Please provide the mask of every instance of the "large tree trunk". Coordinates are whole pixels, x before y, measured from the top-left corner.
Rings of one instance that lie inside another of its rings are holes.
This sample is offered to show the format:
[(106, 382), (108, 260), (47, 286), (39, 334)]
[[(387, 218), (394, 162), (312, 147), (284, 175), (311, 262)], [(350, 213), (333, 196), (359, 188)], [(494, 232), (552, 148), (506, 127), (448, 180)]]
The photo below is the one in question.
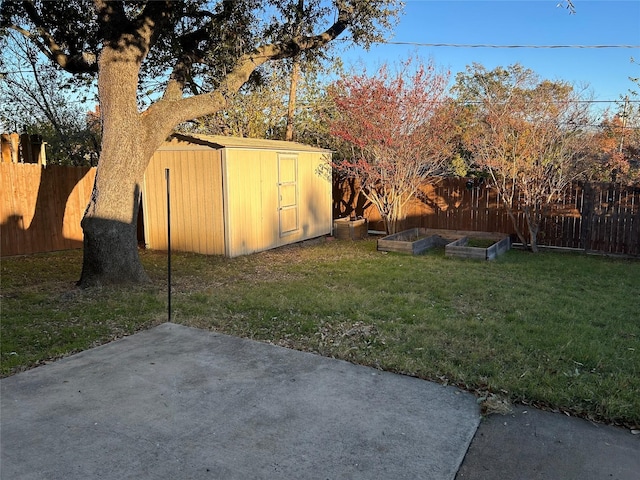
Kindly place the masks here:
[(530, 249), (533, 253), (538, 253), (539, 249), (538, 247), (537, 240), (541, 222), (536, 212), (529, 209), (525, 209), (525, 215), (527, 222), (527, 226), (529, 231), (529, 235)]
[[(116, 148), (103, 148), (90, 202), (81, 223), (84, 234), (84, 249), (82, 274), (78, 286), (87, 287), (108, 284), (133, 283), (143, 283), (149, 281), (138, 256), (137, 223), (141, 181), (144, 170), (144, 157), (133, 148), (127, 148), (125, 139), (118, 137), (124, 143)], [(126, 171), (119, 172), (116, 182), (111, 172), (118, 167), (117, 159), (125, 155), (129, 158), (130, 162)], [(111, 138), (114, 134), (106, 134), (104, 138)]]
[(528, 244), (527, 238), (524, 233), (520, 228), (518, 224), (518, 221), (513, 210), (509, 204), (505, 202), (505, 206), (508, 214), (512, 222), (512, 225), (516, 233), (516, 234), (526, 250), (529, 247)]
[(137, 218), (143, 175), (153, 153), (162, 140), (163, 135), (148, 135), (144, 126), (143, 117), (138, 111), (136, 98), (139, 64), (135, 59), (127, 58), (126, 52), (112, 50), (105, 48), (100, 59), (99, 91), (100, 105), (103, 121), (103, 142), (91, 199), (81, 223), (84, 234), (84, 252), (82, 273), (78, 285), (84, 287), (108, 284), (141, 283), (150, 281), (140, 261), (137, 249)]

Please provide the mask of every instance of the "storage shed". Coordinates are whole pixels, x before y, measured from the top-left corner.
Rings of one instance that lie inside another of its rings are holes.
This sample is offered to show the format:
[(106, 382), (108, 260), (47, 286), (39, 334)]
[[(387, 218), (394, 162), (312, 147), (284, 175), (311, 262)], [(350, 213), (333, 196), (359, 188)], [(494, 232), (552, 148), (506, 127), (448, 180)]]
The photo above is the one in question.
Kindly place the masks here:
[(174, 134), (154, 154), (146, 171), (142, 191), (145, 243), (149, 249), (167, 250), (167, 194), (165, 168), (170, 170), (171, 247), (175, 250), (232, 257), (261, 251), (329, 234), (332, 227), (332, 190), (329, 165), (332, 151), (291, 142), (216, 136)]

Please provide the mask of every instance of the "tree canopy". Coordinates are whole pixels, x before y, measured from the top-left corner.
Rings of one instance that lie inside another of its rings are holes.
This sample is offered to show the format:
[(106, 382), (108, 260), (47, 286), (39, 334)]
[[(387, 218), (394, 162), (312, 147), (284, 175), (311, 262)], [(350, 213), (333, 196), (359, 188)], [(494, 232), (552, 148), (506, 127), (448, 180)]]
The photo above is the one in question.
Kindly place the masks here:
[[(585, 128), (592, 123), (588, 102), (581, 101), (580, 93), (567, 83), (542, 80), (533, 72), (517, 64), (488, 71), (483, 66), (475, 64), (462, 73), (458, 74), (454, 90), (458, 95), (459, 108), (466, 123), (471, 116), (471, 134), (465, 135), (465, 142), (476, 167), (488, 173), (490, 186), (496, 189), (513, 221), (514, 227), (521, 241), (537, 252), (537, 236), (542, 218), (548, 215), (557, 195), (573, 180), (584, 174), (588, 169), (589, 150)], [(521, 231), (515, 217), (516, 209), (524, 212), (529, 232)]]
[[(287, 110), (290, 92), (290, 73), (287, 65), (279, 62), (263, 66), (258, 83), (244, 85), (238, 93), (231, 98), (224, 110), (186, 123), (180, 126), (181, 131), (207, 134), (226, 135), (255, 138), (264, 138), (281, 140), (285, 138)], [(340, 70), (340, 63), (336, 62), (330, 69), (320, 65), (315, 69), (307, 71), (299, 80), (297, 88), (294, 120), (295, 141), (321, 146), (327, 148), (333, 148), (327, 126), (322, 113), (329, 104), (326, 93), (327, 75)]]
[(123, 53), (130, 48), (137, 50), (141, 68), (141, 95), (167, 93), (178, 89), (193, 96), (219, 88), (232, 71), (250, 60), (257, 66), (265, 61), (289, 58), (300, 52), (310, 56), (324, 56), (323, 51), (319, 49), (348, 29), (352, 40), (367, 47), (384, 38), (395, 24), (401, 5), (393, 0), (379, 0), (361, 1), (337, 0), (331, 3), (318, 0), (306, 0), (301, 11), (297, 9), (298, 1), (284, 0), (257, 1), (252, 0), (217, 1), (199, 0), (177, 1), (104, 1), (100, 0), (34, 1), (17, 1), (5, 0), (2, 5), (0, 28), (16, 30), (34, 43), (52, 62), (68, 72), (78, 76), (99, 74), (98, 56), (106, 46)]

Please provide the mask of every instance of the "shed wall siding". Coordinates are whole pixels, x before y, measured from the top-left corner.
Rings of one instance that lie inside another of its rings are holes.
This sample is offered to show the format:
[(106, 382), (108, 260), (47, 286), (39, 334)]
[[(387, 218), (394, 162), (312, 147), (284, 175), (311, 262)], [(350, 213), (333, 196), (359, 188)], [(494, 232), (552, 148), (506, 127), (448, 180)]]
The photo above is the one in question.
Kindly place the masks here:
[(278, 235), (277, 198), (277, 166), (275, 153), (267, 150), (247, 150), (225, 149), (225, 199), (227, 207), (227, 255), (231, 257), (261, 251), (279, 246), (277, 239)]
[[(227, 255), (233, 257), (265, 250), (331, 233), (332, 221), (332, 193), (330, 179), (319, 173), (320, 166), (326, 161), (323, 154), (315, 152), (280, 152), (264, 150), (251, 150), (225, 149), (224, 160), (225, 180), (225, 204), (227, 208)], [(280, 222), (278, 178), (278, 153), (288, 156), (297, 156), (298, 210), (299, 221), (297, 230), (280, 234)]]
[(300, 152), (299, 157), (299, 173), (298, 180), (299, 184), (300, 226), (300, 240), (310, 239), (331, 233), (332, 225), (332, 187), (330, 175), (326, 173), (324, 168), (328, 159), (326, 154), (318, 153)]
[(167, 222), (165, 169), (170, 168), (171, 220), (171, 249), (206, 254), (224, 254), (224, 220), (223, 215), (221, 157), (220, 152), (212, 149), (192, 149), (188, 150), (160, 150), (155, 153), (145, 174), (143, 189), (143, 203), (145, 222), (145, 238), (149, 249), (166, 250), (168, 246), (166, 227)]

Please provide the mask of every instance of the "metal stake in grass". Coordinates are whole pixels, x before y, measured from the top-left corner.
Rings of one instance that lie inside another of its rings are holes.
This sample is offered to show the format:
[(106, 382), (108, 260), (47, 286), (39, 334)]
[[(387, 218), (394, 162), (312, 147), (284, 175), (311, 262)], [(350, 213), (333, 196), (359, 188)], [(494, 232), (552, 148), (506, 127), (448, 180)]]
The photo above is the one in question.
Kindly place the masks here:
[(171, 322), (171, 243), (170, 220), (170, 169), (166, 168), (165, 173), (167, 189), (167, 243), (168, 267), (167, 271), (168, 277), (167, 284), (168, 282), (168, 321)]

